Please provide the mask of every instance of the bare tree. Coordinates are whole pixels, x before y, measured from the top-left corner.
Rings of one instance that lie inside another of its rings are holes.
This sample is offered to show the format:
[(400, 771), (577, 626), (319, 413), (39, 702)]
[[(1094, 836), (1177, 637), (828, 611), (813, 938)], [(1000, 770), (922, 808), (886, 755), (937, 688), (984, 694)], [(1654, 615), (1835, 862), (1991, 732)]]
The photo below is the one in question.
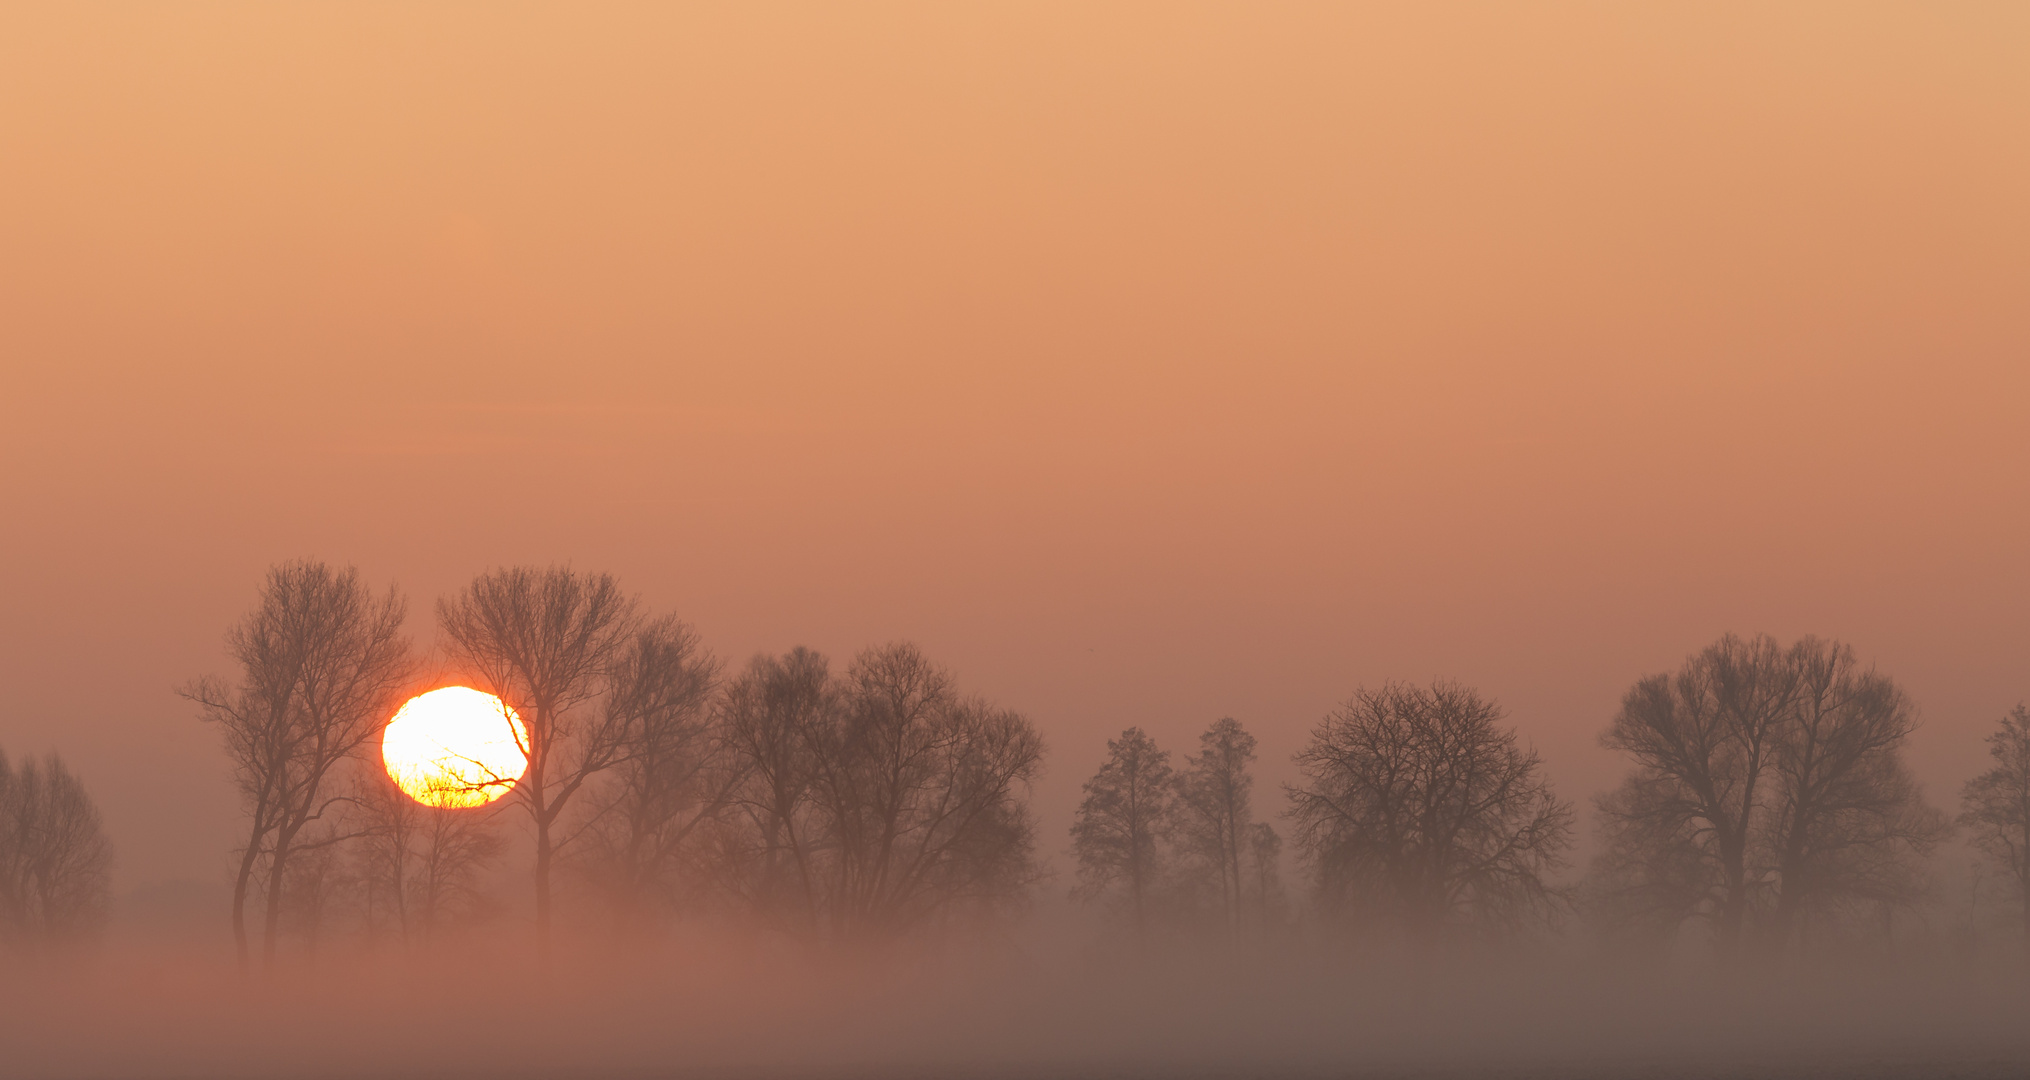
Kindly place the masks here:
[(1457, 683), (1437, 682), (1429, 687), (1392, 683), (1375, 690), (1362, 689), (1323, 720), (1296, 759), (1306, 782), (1288, 788), (1298, 846), (1313, 874), (1319, 898), (1329, 907), (1358, 910), (1398, 925), (1417, 941), (1431, 943), (1460, 926), (1511, 929), (1555, 913), (1558, 897), (1546, 880), (1570, 844), (1573, 810), (1554, 796), (1535, 753), (1518, 746), (1514, 732), (1498, 728), (1499, 707)]
[(1083, 787), (1085, 794), (1070, 828), (1080, 881), (1072, 896), (1090, 902), (1120, 885), (1125, 888), (1129, 911), (1138, 933), (1146, 929), (1148, 905), (1165, 872), (1164, 836), (1172, 820), (1178, 785), (1167, 753), (1138, 727), (1127, 728), (1118, 739), (1107, 741), (1107, 757), (1096, 774)]
[(256, 609), (227, 632), (227, 648), (242, 670), (237, 684), (207, 677), (179, 691), (221, 728), (251, 825), (235, 879), (232, 919), (242, 966), (248, 958), (245, 910), (257, 869), (265, 868), (264, 962), (273, 962), (291, 856), (306, 845), (336, 842), (330, 834), (313, 840), (308, 830), (342, 797), (331, 794), (334, 775), (382, 726), (415, 671), (408, 640), (400, 633), (406, 606), (396, 590), (374, 597), (352, 568), (336, 572), (323, 563), (305, 561), (272, 567), (262, 587)]
[(613, 899), (617, 919), (624, 925), (640, 924), (655, 910), (673, 905), (682, 891), (695, 894), (704, 883), (697, 874), (680, 881), (685, 869), (694, 869), (705, 832), (728, 803), (743, 775), (729, 758), (712, 709), (718, 667), (690, 627), (669, 617), (648, 622), (632, 637), (614, 673), (609, 709), (632, 730), (632, 753), (611, 772), (585, 825), (590, 842), (580, 865)]
[(602, 700), (641, 622), (636, 605), (608, 574), (580, 574), (567, 568), (508, 567), (482, 574), (454, 597), (438, 602), (438, 614), (453, 660), (519, 713), (527, 733), (516, 736), (529, 764), (511, 795), (533, 820), (535, 835), (534, 889), (539, 953), (547, 959), (552, 925), (552, 868), (558, 845), (557, 824), (573, 798), (597, 774), (626, 760), (632, 752), (632, 715)]
[(1801, 932), (1802, 920), (1853, 904), (1908, 904), (1923, 886), (1917, 862), (1946, 832), (1944, 816), (1925, 806), (1899, 755), (1915, 719), (1905, 696), (1885, 677), (1858, 669), (1849, 648), (1808, 637), (1787, 648), (1765, 636), (1746, 641), (1730, 635), (1689, 659), (1677, 674), (1645, 677), (1629, 692), (1602, 744), (1631, 755), (1637, 768), (1622, 786), (1597, 802), (1605, 845), (1586, 886), (1595, 913), (1611, 924), (1641, 925), (1652, 938), (1671, 934), (1688, 918), (1709, 920), (1723, 955), (1738, 955), (1753, 924), (1779, 952)]
[(2030, 709), (2019, 703), (1986, 739), (1995, 766), (1966, 783), (1962, 791), (1962, 809), (1958, 822), (1971, 831), (1971, 841), (1980, 852), (2006, 874), (2015, 900), (2020, 906), (2026, 941), (2030, 941)]
[(815, 790), (835, 849), (829, 903), (835, 932), (903, 930), (967, 903), (991, 904), (1010, 897), (1034, 879), (1033, 828), (1023, 797), (1040, 768), (1044, 744), (1030, 723), (1020, 715), (958, 694), (950, 673), (928, 661), (914, 645), (896, 644), (862, 652), (847, 673), (839, 726), (818, 744)]
[(1915, 712), (1904, 693), (1886, 676), (1860, 669), (1849, 647), (1808, 637), (1794, 643), (1787, 658), (1797, 677), (1795, 707), (1782, 726), (1774, 760), (1780, 782), (1773, 799), (1770, 838), (1778, 890), (1768, 929), (1772, 944), (1780, 951), (1802, 932), (1802, 919), (1853, 904), (1884, 914), (1916, 903), (1926, 891), (1922, 860), (1951, 830), (1945, 815), (1924, 803), (1921, 791), (1902, 759), (1901, 747), (1916, 725)]
[(28, 760), (16, 771), (0, 753), (0, 937), (21, 941), (77, 939), (90, 936), (102, 929), (110, 906), (109, 879), (112, 851), (97, 808), (78, 779), (54, 753), (41, 761)]
[(756, 656), (726, 690), (722, 703), (723, 736), (740, 778), (730, 800), (736, 819), (712, 836), (720, 886), (750, 909), (770, 919), (814, 933), (818, 928), (820, 904), (815, 864), (823, 829), (816, 821), (812, 786), (816, 768), (813, 753), (837, 721), (840, 698), (824, 656), (800, 647), (781, 657)]
[[(1629, 691), (1602, 744), (1634, 757), (1638, 770), (1620, 792), (1601, 799), (1599, 807), (1611, 851), (1620, 837), (1692, 845), (1696, 860), (1683, 847), (1659, 855), (1658, 867), (1669, 881), (1682, 881), (1688, 862), (1710, 866), (1711, 913), (1722, 952), (1737, 951), (1760, 879), (1750, 871), (1751, 832), (1785, 717), (1793, 709), (1798, 690), (1796, 674), (1773, 640), (1763, 636), (1746, 642), (1729, 634), (1691, 660), (1677, 674), (1648, 676)], [(1656, 892), (1652, 878), (1640, 872), (1646, 844), (1635, 844), (1627, 890)]]
[(1235, 720), (1229, 717), (1214, 721), (1200, 737), (1200, 751), (1187, 760), (1180, 782), (1175, 817), (1177, 834), (1182, 852), (1196, 863), (1200, 870), (1217, 879), (1221, 918), (1231, 932), (1238, 932), (1243, 910), (1243, 858), (1251, 821), (1252, 776), (1248, 767), (1255, 761), (1255, 739)]
[(928, 662), (912, 645), (893, 645), (860, 654), (843, 680), (831, 680), (823, 658), (802, 649), (781, 660), (759, 659), (728, 689), (728, 740), (748, 774), (737, 803), (754, 833), (725, 842), (733, 865), (745, 868), (743, 893), (772, 905), (787, 893), (803, 927), (836, 936), (895, 933), (959, 912), (1004, 903), (1034, 879), (1033, 826), (1024, 797), (1041, 764), (1042, 741), (1025, 717), (958, 694), (949, 673)]

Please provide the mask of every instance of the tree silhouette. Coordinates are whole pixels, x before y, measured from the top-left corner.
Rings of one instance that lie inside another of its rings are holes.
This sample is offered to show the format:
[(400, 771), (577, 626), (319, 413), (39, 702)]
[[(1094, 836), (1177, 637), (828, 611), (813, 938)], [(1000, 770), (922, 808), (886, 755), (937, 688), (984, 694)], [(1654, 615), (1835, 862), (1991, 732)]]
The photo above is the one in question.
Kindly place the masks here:
[(104, 925), (110, 904), (109, 881), (112, 851), (98, 811), (81, 783), (57, 755), (23, 762), (19, 769), (11, 768), (4, 753), (0, 753), (0, 937), (17, 942), (75, 939), (95, 935)]
[[(1597, 803), (1611, 852), (1627, 849), (1628, 864), (1614, 864), (1615, 877), (1628, 879), (1622, 890), (1655, 895), (1659, 879), (1681, 885), (1689, 879), (1700, 893), (1713, 893), (1711, 908), (1722, 952), (1738, 949), (1757, 882), (1749, 867), (1752, 822), (1775, 751), (1777, 732), (1796, 692), (1795, 677), (1774, 640), (1762, 636), (1749, 643), (1729, 635), (1686, 664), (1677, 675), (1645, 677), (1629, 693), (1601, 744), (1634, 757), (1639, 768), (1620, 790)], [(1698, 907), (1700, 900), (1682, 897), (1663, 907)], [(1711, 873), (1686, 877), (1687, 865), (1707, 865)], [(1655, 845), (1689, 845), (1696, 859), (1684, 850)]]
[(262, 587), (256, 608), (227, 633), (227, 647), (242, 670), (237, 684), (207, 677), (179, 691), (221, 729), (251, 826), (235, 874), (232, 922), (241, 965), (249, 961), (245, 911), (257, 868), (265, 866), (263, 962), (273, 963), (291, 857), (306, 845), (335, 843), (333, 834), (312, 838), (308, 830), (344, 797), (331, 794), (336, 773), (380, 730), (415, 671), (408, 641), (401, 632), (406, 606), (395, 590), (374, 597), (351, 567), (339, 572), (322, 563), (306, 561), (272, 567)]
[(734, 818), (713, 836), (715, 850), (712, 860), (722, 889), (747, 908), (779, 923), (815, 933), (821, 916), (816, 863), (824, 834), (812, 799), (817, 752), (837, 718), (839, 695), (824, 656), (800, 647), (780, 657), (756, 656), (726, 689), (722, 703), (722, 736), (740, 776), (728, 801)]
[(1138, 727), (1129, 727), (1116, 739), (1107, 741), (1107, 756), (1097, 773), (1084, 784), (1085, 797), (1078, 807), (1071, 830), (1073, 855), (1077, 863), (1080, 883), (1072, 895), (1088, 902), (1110, 892), (1117, 884), (1125, 890), (1129, 913), (1139, 933), (1146, 928), (1148, 905), (1165, 873), (1164, 834), (1171, 826), (1177, 795), (1177, 781), (1166, 752)]
[(579, 864), (611, 897), (619, 924), (637, 927), (677, 901), (681, 892), (695, 894), (703, 883), (683, 871), (694, 869), (699, 847), (715, 817), (725, 808), (742, 775), (732, 762), (713, 713), (718, 667), (690, 627), (669, 617), (648, 622), (631, 638), (613, 674), (610, 710), (630, 727), (632, 749), (596, 792), (598, 803), (587, 817), (588, 844)]
[(1034, 879), (1033, 825), (1024, 802), (1027, 788), (1040, 770), (1044, 744), (1031, 723), (1020, 715), (959, 694), (952, 676), (905, 642), (868, 650), (856, 657), (846, 676), (839, 727), (819, 744), (815, 787), (836, 852), (830, 897), (835, 930), (890, 932), (915, 926), (969, 902), (989, 905), (1008, 899)]
[(718, 846), (732, 890), (793, 928), (838, 937), (901, 932), (970, 909), (990, 908), (1016, 897), (1036, 876), (1027, 790), (1041, 766), (1043, 741), (1024, 717), (959, 693), (951, 676), (907, 643), (864, 651), (840, 679), (833, 679), (822, 656), (800, 649), (781, 659), (759, 658), (728, 688), (726, 738), (746, 776), (734, 803), (740, 813)]
[(1518, 747), (1514, 732), (1498, 728), (1501, 711), (1469, 688), (1439, 681), (1426, 688), (1393, 682), (1375, 690), (1362, 689), (1323, 720), (1296, 759), (1306, 782), (1288, 788), (1298, 847), (1313, 874), (1317, 894), (1326, 908), (1360, 913), (1398, 927), (1415, 940), (1429, 945), (1462, 928), (1511, 929), (1555, 915), (1558, 897), (1546, 880), (1571, 842), (1572, 809), (1554, 796), (1534, 752)]
[(1248, 768), (1255, 761), (1255, 738), (1230, 716), (1213, 722), (1201, 736), (1199, 752), (1188, 759), (1179, 781), (1175, 817), (1179, 847), (1201, 872), (1218, 881), (1219, 913), (1230, 933), (1237, 932), (1242, 918), (1244, 874), (1243, 864), (1251, 822), (1252, 775)]
[(2013, 897), (2020, 907), (2026, 940), (2030, 942), (2030, 709), (2020, 704), (2001, 719), (1997, 729), (1985, 739), (1995, 766), (1964, 784), (1959, 823), (1970, 830), (1972, 844), (2007, 876)]
[(1632, 756), (1637, 767), (1619, 789), (1597, 801), (1605, 845), (1585, 888), (1592, 910), (1611, 929), (1640, 928), (1651, 936), (1668, 935), (1689, 917), (1710, 921), (1721, 953), (1739, 954), (1752, 924), (1775, 951), (1788, 947), (1811, 916), (1827, 916), (1850, 905), (1908, 905), (1924, 886), (1918, 861), (1949, 829), (1943, 816), (1925, 805), (1901, 758), (1902, 744), (1914, 726), (1914, 712), (1902, 692), (1885, 676), (1858, 668), (1850, 648), (1808, 637), (1785, 649), (1766, 636), (1745, 640), (1729, 635), (1688, 660), (1676, 675), (1647, 676), (1629, 691), (1602, 744)]
[(634, 716), (624, 702), (604, 699), (642, 622), (635, 602), (623, 594), (610, 574), (580, 574), (567, 568), (508, 567), (482, 574), (455, 596), (439, 601), (437, 612), (453, 659), (520, 715), (527, 733), (521, 740), (528, 767), (510, 795), (531, 817), (535, 834), (534, 892), (539, 956), (548, 958), (552, 923), (552, 871), (558, 845), (557, 824), (572, 800), (595, 775), (626, 760), (633, 753)]
[(1779, 782), (1769, 827), (1778, 890), (1767, 931), (1780, 950), (1800, 934), (1804, 919), (1855, 903), (1874, 911), (1914, 905), (1927, 890), (1921, 861), (1952, 828), (1944, 815), (1924, 802), (1920, 788), (1902, 759), (1902, 745), (1916, 725), (1915, 710), (1902, 690), (1887, 677), (1859, 669), (1850, 647), (1806, 637), (1791, 647), (1789, 660), (1797, 674), (1797, 697), (1776, 742), (1775, 769)]

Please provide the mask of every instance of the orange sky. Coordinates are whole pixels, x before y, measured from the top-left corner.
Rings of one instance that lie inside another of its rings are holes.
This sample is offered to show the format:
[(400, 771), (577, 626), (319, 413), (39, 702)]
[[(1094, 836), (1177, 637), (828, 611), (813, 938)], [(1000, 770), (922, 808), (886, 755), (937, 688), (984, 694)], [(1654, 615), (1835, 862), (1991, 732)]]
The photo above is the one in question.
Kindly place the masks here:
[(2030, 691), (2030, 13), (2023, 5), (1220, 6), (1172, 4), (691, 5), (7, 5), (0, 35), (0, 747), (65, 753), (102, 799), (129, 884), (220, 873), (238, 820), (215, 739), (168, 690), (223, 663), (219, 639), (271, 561), (313, 554), (403, 585), (426, 641), (433, 598), (491, 564), (560, 561), (611, 570), (734, 659), (803, 642), (835, 654), (905, 636), (1044, 728), (1053, 752), (1039, 800), (1051, 852), (1104, 738), (1138, 722), (1178, 749), (1210, 719), (1232, 713), (1259, 733), (1269, 781), (1323, 710), (1363, 681), (1453, 675), (1501, 699), (1571, 797), (1611, 783), (1619, 767), (1593, 743), (1625, 686), (1727, 631), (1838, 635), (1907, 684), (1925, 710), (1914, 756), (1941, 802), (1979, 765), (1984, 728)]

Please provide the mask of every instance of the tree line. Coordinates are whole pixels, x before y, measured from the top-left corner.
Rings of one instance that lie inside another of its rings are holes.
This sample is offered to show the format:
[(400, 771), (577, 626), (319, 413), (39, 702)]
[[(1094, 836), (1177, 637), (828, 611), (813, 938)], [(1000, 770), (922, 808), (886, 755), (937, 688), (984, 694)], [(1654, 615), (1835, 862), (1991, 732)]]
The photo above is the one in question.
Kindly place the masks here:
[[(1730, 958), (1795, 954), (1814, 935), (1849, 935), (1934, 897), (1928, 860), (1959, 827), (1996, 875), (2030, 942), (2030, 709), (2018, 706), (1987, 739), (1994, 766), (1965, 785), (1957, 819), (1927, 804), (1904, 759), (1917, 716), (1908, 696), (1888, 676), (1861, 666), (1848, 645), (1808, 637), (1790, 644), (1727, 636), (1688, 658), (1678, 670), (1638, 679), (1600, 737), (1630, 768), (1621, 785), (1593, 800), (1598, 852), (1575, 880), (1566, 877), (1578, 810), (1553, 792), (1535, 752), (1522, 746), (1494, 703), (1455, 682), (1363, 688), (1323, 718), (1294, 757), (1302, 779), (1285, 787), (1283, 811), (1317, 922), (1426, 949), (1578, 924), (1615, 946), (1653, 953), (1684, 946)], [(1114, 740), (1086, 788), (1071, 834), (1081, 899), (1102, 902), (1141, 932), (1152, 918), (1234, 909), (1208, 882), (1233, 878), (1233, 848), (1213, 806), (1248, 807), (1249, 776), (1228, 763), (1252, 759), (1253, 740), (1229, 719), (1204, 734), (1201, 752), (1179, 773), (1147, 734), (1133, 727)], [(1265, 913), (1274, 888), (1264, 875), (1253, 902)], [(1279, 844), (1270, 825), (1254, 823), (1265, 852)], [(1238, 788), (1240, 798), (1208, 796)]]
[[(510, 843), (526, 843), (536, 950), (548, 951), (561, 886), (575, 917), (638, 931), (672, 918), (732, 916), (809, 941), (889, 936), (1010, 913), (1047, 881), (1029, 797), (1046, 749), (1030, 720), (963, 690), (952, 675), (906, 642), (870, 648), (840, 666), (803, 647), (727, 668), (683, 621), (648, 610), (607, 574), (519, 566), (486, 572), (434, 606), (441, 647), (427, 656), (408, 638), (405, 598), (369, 588), (354, 570), (303, 561), (274, 567), (225, 641), (236, 671), (180, 688), (222, 737), (247, 824), (233, 855), (231, 925), (242, 963), (272, 963), (285, 937), (310, 948), (348, 935), (415, 945), (502, 909), (493, 881)], [(1138, 727), (1109, 740), (1070, 825), (1071, 894), (1142, 935), (1185, 927), (1241, 942), (1307, 923), (1431, 948), (1580, 926), (1619, 948), (1778, 956), (1921, 905), (1933, 892), (1928, 860), (1957, 830), (1969, 839), (2030, 941), (2030, 711), (2018, 706), (1987, 739), (1994, 766), (1966, 784), (1956, 818), (1926, 804), (1904, 758), (1917, 715), (1905, 691), (1837, 641), (1726, 637), (1629, 689), (1600, 737), (1629, 767), (1621, 784), (1592, 801), (1596, 853), (1583, 869), (1570, 864), (1580, 811), (1556, 793), (1495, 702), (1453, 681), (1360, 688), (1320, 720), (1293, 758), (1300, 777), (1264, 808), (1254, 792), (1257, 740), (1232, 717), (1214, 721), (1178, 760)], [(0, 934), (17, 941), (89, 937), (106, 923), (111, 846), (84, 786), (54, 757), (0, 768)], [(403, 795), (378, 763), (378, 732), (407, 696), (456, 681), (501, 696), (524, 720), (528, 769), (503, 800), (482, 809), (431, 808)], [(1286, 845), (1303, 885), (1284, 890)]]
[[(1295, 757), (1302, 781), (1285, 786), (1285, 818), (1318, 921), (1427, 948), (1559, 927), (1574, 919), (1617, 947), (1656, 952), (1687, 945), (1729, 957), (1779, 957), (1802, 948), (1812, 933), (1837, 933), (1917, 907), (1933, 895), (1927, 860), (1958, 826), (1998, 876), (2030, 942), (2030, 709), (2018, 706), (1987, 739), (1994, 766), (1965, 785), (1956, 820), (1927, 804), (1905, 761), (1905, 745), (1917, 721), (1910, 699), (1888, 676), (1860, 666), (1848, 645), (1809, 637), (1791, 643), (1726, 636), (1692, 656), (1676, 671), (1638, 679), (1600, 738), (1630, 765), (1622, 784), (1593, 801), (1598, 852), (1576, 881), (1564, 880), (1578, 812), (1553, 792), (1535, 752), (1522, 746), (1494, 703), (1455, 682), (1362, 688), (1321, 720)], [(1081, 900), (1102, 901), (1142, 933), (1151, 919), (1211, 909), (1232, 920), (1239, 865), (1232, 836), (1257, 836), (1256, 912), (1270, 911), (1278, 836), (1267, 823), (1245, 823), (1254, 741), (1232, 720), (1220, 720), (1202, 736), (1200, 753), (1180, 773), (1146, 733), (1133, 727), (1114, 740), (1085, 790), (1071, 834)]]
[[(487, 572), (435, 606), (443, 653), (428, 667), (404, 636), (400, 595), (370, 592), (353, 571), (297, 562), (271, 571), (255, 609), (227, 635), (240, 678), (199, 680), (184, 691), (223, 732), (250, 827), (238, 854), (232, 919), (243, 957), (249, 956), (248, 905), (259, 896), (262, 956), (292, 927), (311, 939), (337, 916), (411, 940), (487, 906), (477, 876), (503, 853), (498, 814), (519, 811), (528, 827), (537, 948), (548, 949), (559, 869), (614, 924), (639, 928), (677, 913), (737, 914), (808, 939), (893, 934), (1017, 907), (1043, 877), (1028, 794), (1045, 752), (1029, 720), (961, 690), (950, 673), (905, 643), (867, 649), (842, 668), (802, 647), (727, 671), (686, 623), (647, 611), (609, 575), (519, 566)], [(1637, 680), (1600, 738), (1630, 764), (1625, 781), (1593, 803), (1599, 853), (1574, 881), (1566, 873), (1579, 819), (1491, 700), (1455, 682), (1361, 688), (1319, 722), (1294, 758), (1302, 780), (1285, 786), (1283, 807), (1258, 819), (1252, 783), (1257, 741), (1232, 717), (1214, 721), (1179, 762), (1137, 727), (1110, 741), (1070, 826), (1076, 898), (1117, 914), (1142, 935), (1153, 925), (1209, 927), (1234, 940), (1288, 925), (1293, 907), (1281, 884), (1285, 828), (1305, 882), (1302, 897), (1318, 920), (1427, 946), (1555, 928), (1574, 918), (1616, 944), (1657, 950), (1693, 938), (1726, 956), (1797, 948), (1814, 929), (1918, 904), (1927, 894), (1926, 860), (1956, 824), (1925, 802), (1903, 759), (1916, 714), (1905, 692), (1838, 642), (1724, 637), (1671, 671)], [(501, 805), (480, 812), (430, 808), (403, 797), (364, 751), (400, 699), (453, 677), (503, 698), (526, 723), (528, 770)], [(1967, 785), (1959, 824), (2007, 877), (2030, 922), (2030, 714), (2019, 708), (1989, 741), (1997, 766)]]
[[(517, 566), (488, 572), (435, 605), (442, 655), (425, 660), (403, 633), (406, 605), (396, 592), (374, 593), (353, 572), (307, 561), (273, 568), (252, 611), (226, 636), (238, 677), (198, 679), (182, 691), (223, 734), (249, 827), (237, 856), (231, 920), (241, 960), (272, 964), (282, 935), (315, 942), (345, 928), (413, 943), (487, 909), (483, 878), (508, 842), (498, 818), (518, 813), (531, 845), (535, 949), (548, 955), (560, 874), (606, 919), (633, 928), (679, 913), (734, 913), (797, 935), (826, 938), (897, 933), (1012, 907), (1040, 877), (1027, 791), (1042, 766), (1044, 743), (1028, 719), (962, 690), (949, 672), (906, 643), (867, 649), (838, 671), (823, 655), (801, 648), (726, 672), (686, 623), (647, 610), (609, 575)], [(374, 759), (373, 735), (408, 695), (456, 680), (498, 696), (522, 718), (527, 769), (500, 802), (479, 810), (428, 807), (404, 796)]]

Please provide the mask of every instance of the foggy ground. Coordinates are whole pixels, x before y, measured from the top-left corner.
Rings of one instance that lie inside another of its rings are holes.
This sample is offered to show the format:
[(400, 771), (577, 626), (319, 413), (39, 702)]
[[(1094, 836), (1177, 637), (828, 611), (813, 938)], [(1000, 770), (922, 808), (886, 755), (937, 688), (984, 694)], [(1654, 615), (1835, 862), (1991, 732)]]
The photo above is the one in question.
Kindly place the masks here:
[(1043, 897), (1028, 915), (990, 935), (880, 948), (807, 952), (778, 936), (709, 923), (651, 941), (565, 936), (550, 977), (536, 975), (521, 917), (496, 920), (460, 933), (431, 953), (338, 938), (313, 957), (287, 956), (272, 979), (233, 970), (220, 883), (189, 880), (124, 895), (108, 940), (92, 954), (0, 967), (0, 1075), (96, 1077), (650, 1078), (904, 1080), (941, 1077), (1139, 1080), (1144, 1077), (1548, 1080), (1555, 1077), (1661, 1080), (1855, 1077), (1864, 1080), (1981, 1079), (2030, 1075), (2030, 970), (2000, 937), (1958, 939), (1907, 922), (1892, 953), (1878, 942), (1822, 943), (1813, 962), (1722, 970), (1704, 947), (1688, 947), (1667, 966), (1606, 959), (1576, 933), (1486, 956), (1414, 962), (1317, 938), (1315, 927), (1240, 949), (1169, 930), (1140, 948), (1093, 911)]
[(9, 1076), (426, 1077), (1332, 1077), (2000, 1077), (2030, 1069), (2030, 980), (2002, 958), (1890, 963), (1877, 959), (1739, 976), (1699, 964), (1674, 973), (1634, 972), (1566, 952), (1469, 963), (1393, 964), (1327, 946), (1234, 958), (1216, 946), (1164, 947), (1136, 962), (1112, 946), (1027, 939), (908, 955), (798, 957), (763, 939), (720, 935), (656, 947), (584, 942), (542, 978), (505, 937), (468, 939), (430, 959), (329, 957), (285, 966), (272, 980), (238, 977), (212, 949), (131, 947), (83, 960), (15, 968), (0, 978), (0, 1037)]

